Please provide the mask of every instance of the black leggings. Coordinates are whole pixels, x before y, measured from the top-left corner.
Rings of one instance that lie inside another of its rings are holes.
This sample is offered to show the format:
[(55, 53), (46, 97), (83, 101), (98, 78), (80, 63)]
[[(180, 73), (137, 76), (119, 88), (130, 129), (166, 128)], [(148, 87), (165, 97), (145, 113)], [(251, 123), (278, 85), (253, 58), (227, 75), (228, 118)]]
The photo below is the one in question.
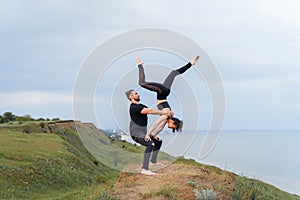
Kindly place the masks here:
[[(142, 138), (132, 137), (133, 140), (138, 143), (146, 147), (143, 160), (143, 164), (142, 168), (148, 170), (149, 170), (149, 162), (151, 153), (152, 153), (151, 162), (156, 164), (158, 155), (160, 149), (162, 145), (162, 141), (160, 140), (155, 139), (153, 136), (150, 136), (151, 140), (146, 142), (144, 138)], [(154, 146), (153, 144), (154, 142)]]
[(139, 85), (144, 88), (148, 90), (153, 91), (157, 93), (157, 100), (165, 100), (170, 93), (170, 89), (172, 84), (174, 80), (177, 75), (182, 74), (193, 65), (189, 62), (184, 66), (176, 70), (171, 71), (169, 75), (168, 75), (163, 83), (163, 84), (155, 82), (146, 82), (145, 79), (145, 75), (143, 65), (138, 65), (139, 71)]

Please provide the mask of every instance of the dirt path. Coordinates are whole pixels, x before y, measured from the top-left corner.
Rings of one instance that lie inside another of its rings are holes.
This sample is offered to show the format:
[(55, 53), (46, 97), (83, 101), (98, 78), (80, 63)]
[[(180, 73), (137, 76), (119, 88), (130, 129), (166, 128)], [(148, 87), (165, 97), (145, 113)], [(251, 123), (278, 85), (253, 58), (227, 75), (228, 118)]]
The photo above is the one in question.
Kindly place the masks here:
[(233, 199), (228, 194), (233, 189), (234, 176), (228, 173), (216, 174), (214, 170), (206, 169), (199, 166), (188, 165), (180, 163), (170, 165), (155, 172), (159, 173), (154, 176), (148, 176), (140, 174), (135, 174), (121, 173), (119, 181), (115, 184), (114, 189), (115, 193), (119, 199), (124, 200), (132, 200), (130, 199), (139, 200), (146, 199), (150, 200), (159, 199), (182, 199), (191, 200), (196, 199), (193, 186), (188, 183), (196, 183), (201, 189), (212, 189), (215, 191), (219, 192), (218, 199)]

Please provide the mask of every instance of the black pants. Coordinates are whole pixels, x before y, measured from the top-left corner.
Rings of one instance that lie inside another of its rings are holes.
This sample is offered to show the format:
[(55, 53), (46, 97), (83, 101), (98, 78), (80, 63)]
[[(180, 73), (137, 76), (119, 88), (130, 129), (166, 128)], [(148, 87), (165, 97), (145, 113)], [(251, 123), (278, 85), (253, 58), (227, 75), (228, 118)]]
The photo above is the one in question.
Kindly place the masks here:
[(158, 162), (157, 161), (157, 157), (163, 141), (155, 139), (153, 136), (149, 136), (151, 137), (151, 141), (146, 142), (144, 138), (132, 137), (133, 140), (138, 143), (146, 147), (144, 155), (142, 170), (143, 169), (149, 170), (149, 163), (151, 152), (152, 152), (151, 162), (154, 163)]
[(170, 91), (172, 84), (174, 80), (177, 75), (182, 74), (188, 69), (192, 66), (190, 62), (184, 66), (176, 70), (171, 71), (169, 75), (168, 75), (163, 83), (151, 82), (146, 82), (145, 79), (145, 75), (143, 65), (138, 65), (139, 71), (139, 85), (144, 88), (148, 90), (153, 91), (157, 93), (157, 100), (165, 100), (170, 93)]

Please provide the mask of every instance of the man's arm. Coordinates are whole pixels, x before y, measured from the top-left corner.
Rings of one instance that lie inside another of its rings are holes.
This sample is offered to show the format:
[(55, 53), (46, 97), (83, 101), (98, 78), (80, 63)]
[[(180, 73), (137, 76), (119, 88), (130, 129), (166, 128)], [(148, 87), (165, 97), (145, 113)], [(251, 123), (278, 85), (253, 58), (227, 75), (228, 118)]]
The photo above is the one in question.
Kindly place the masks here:
[(158, 110), (150, 108), (143, 108), (141, 112), (141, 114), (146, 114), (161, 115), (167, 115), (172, 114), (168, 111), (162, 110)]

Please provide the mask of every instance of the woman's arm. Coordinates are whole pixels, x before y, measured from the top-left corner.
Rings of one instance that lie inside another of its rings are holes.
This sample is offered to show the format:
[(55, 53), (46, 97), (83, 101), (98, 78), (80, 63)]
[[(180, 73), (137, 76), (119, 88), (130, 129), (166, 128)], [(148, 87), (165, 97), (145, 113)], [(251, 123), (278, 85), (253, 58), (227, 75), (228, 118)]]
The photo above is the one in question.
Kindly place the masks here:
[[(156, 120), (158, 121), (154, 122), (148, 131), (145, 137), (145, 139), (147, 142), (150, 138), (150, 134), (154, 131), (156, 132), (153, 134), (157, 135), (163, 128), (166, 123), (166, 121), (168, 117), (167, 115), (162, 115)], [(157, 131), (154, 130), (158, 129), (157, 130)]]
[(155, 138), (162, 130), (165, 126), (167, 122), (167, 120), (163, 120), (165, 121), (162, 121), (154, 132), (154, 134), (152, 134)]

